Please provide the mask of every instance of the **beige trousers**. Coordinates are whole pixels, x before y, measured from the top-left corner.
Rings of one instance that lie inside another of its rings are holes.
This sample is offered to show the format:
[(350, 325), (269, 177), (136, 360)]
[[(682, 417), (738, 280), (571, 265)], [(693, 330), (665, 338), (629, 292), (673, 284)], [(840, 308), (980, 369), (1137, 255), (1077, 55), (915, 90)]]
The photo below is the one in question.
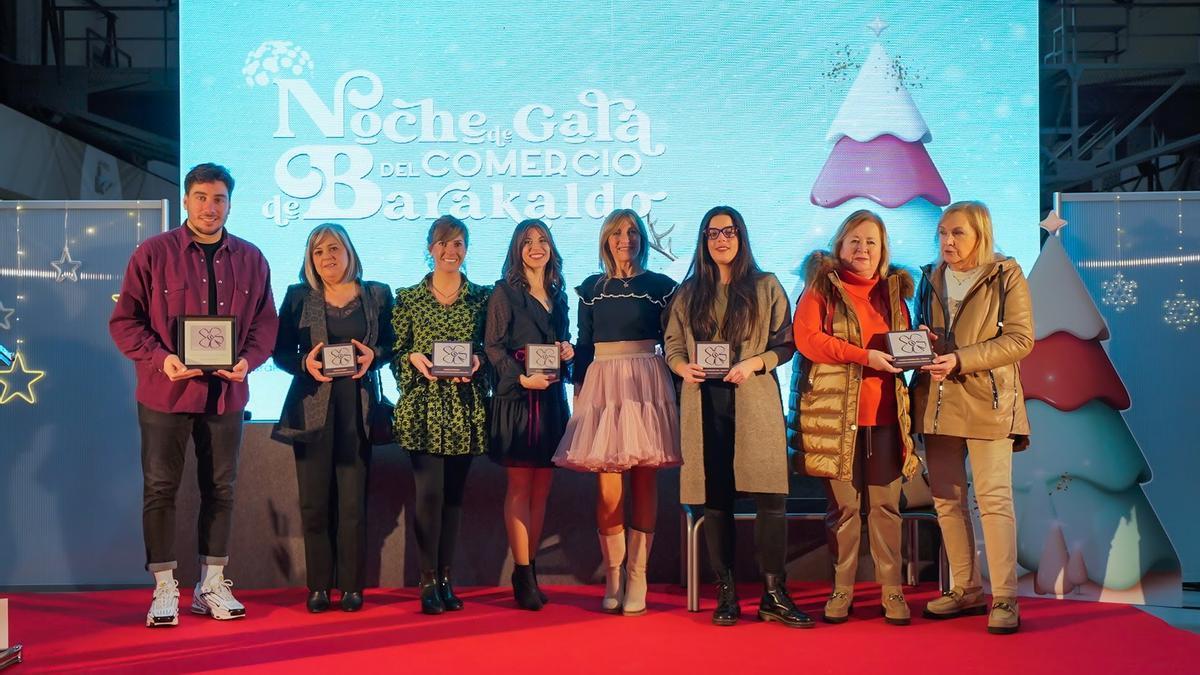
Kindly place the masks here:
[(865, 492), (868, 510), (868, 534), (877, 583), (887, 586), (901, 586), (901, 563), (902, 521), (900, 511), (902, 449), (897, 425), (872, 427), (860, 426), (857, 433), (851, 481), (824, 480), (828, 501), (826, 524), (829, 550), (834, 563), (834, 587), (853, 587), (856, 578), (862, 525), (862, 501)]
[(986, 440), (927, 434), (925, 440), (931, 490), (955, 586), (974, 589), (982, 586), (981, 574), (975, 550), (975, 537), (968, 504), (968, 482), (964, 459), (969, 454), (976, 499), (978, 505), (993, 596), (1013, 597), (1017, 596), (1016, 561), (1016, 531), (1012, 489), (1012, 439)]

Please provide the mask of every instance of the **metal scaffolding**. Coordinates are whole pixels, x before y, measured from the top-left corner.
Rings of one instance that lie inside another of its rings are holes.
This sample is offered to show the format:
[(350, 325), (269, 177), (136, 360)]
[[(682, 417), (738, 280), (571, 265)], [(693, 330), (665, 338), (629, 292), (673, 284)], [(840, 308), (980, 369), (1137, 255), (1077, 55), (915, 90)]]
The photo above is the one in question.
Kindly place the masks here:
[(1139, 0), (1061, 1), (1042, 5), (1042, 192), (1047, 208), (1050, 194), (1066, 191), (1143, 191), (1195, 189), (1200, 186), (1200, 2), (1144, 2)]

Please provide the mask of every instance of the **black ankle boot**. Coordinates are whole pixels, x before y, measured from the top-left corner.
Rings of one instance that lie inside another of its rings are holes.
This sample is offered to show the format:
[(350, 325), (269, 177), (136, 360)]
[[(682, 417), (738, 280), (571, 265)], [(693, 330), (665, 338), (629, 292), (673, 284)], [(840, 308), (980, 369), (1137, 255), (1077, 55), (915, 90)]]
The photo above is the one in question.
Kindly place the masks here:
[(357, 612), (363, 607), (363, 595), (361, 591), (355, 591), (353, 592), (344, 592), (341, 597), (340, 602), (341, 609), (345, 612)]
[(536, 592), (536, 586), (531, 565), (515, 565), (512, 574), (512, 582), (514, 598), (518, 606), (522, 609), (536, 611), (542, 609), (542, 603)]
[(461, 599), (457, 597), (453, 589), (451, 579), (451, 568), (445, 565), (441, 570), (438, 580), (438, 590), (443, 606), (446, 611), (458, 611), (463, 609), (463, 603)]
[(307, 600), (307, 608), (310, 613), (320, 613), (326, 611), (330, 605), (329, 591), (324, 590), (318, 591), (311, 591)]
[(811, 628), (815, 626), (814, 620), (796, 607), (786, 588), (786, 580), (783, 575), (773, 574), (764, 574), (764, 591), (758, 612), (758, 618), (763, 621), (774, 621), (779, 622), (786, 626), (796, 628)]
[(736, 624), (741, 615), (741, 611), (737, 595), (732, 571), (727, 571), (718, 575), (717, 588), (717, 604), (712, 616), (712, 621), (715, 625), (724, 626), (731, 626)]
[(446, 609), (439, 591), (439, 582), (433, 569), (421, 572), (419, 588), (421, 609), (423, 613), (431, 615), (437, 615), (443, 613)]
[(548, 596), (540, 589), (540, 585), (537, 578), (536, 561), (531, 559), (530, 564), (532, 571), (534, 587), (537, 595), (542, 604), (544, 605), (548, 603)]

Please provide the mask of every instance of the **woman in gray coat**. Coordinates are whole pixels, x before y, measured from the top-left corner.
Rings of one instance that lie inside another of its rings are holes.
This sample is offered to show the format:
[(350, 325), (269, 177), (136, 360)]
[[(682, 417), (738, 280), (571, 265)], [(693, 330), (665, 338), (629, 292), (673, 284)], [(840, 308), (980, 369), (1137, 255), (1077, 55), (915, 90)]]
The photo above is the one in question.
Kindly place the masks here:
[[(757, 617), (792, 627), (813, 627), (813, 620), (796, 608), (785, 587), (786, 537), (785, 505), (789, 479), (784, 420), (775, 368), (793, 357), (790, 303), (776, 276), (761, 271), (753, 258), (744, 218), (730, 206), (717, 206), (703, 216), (692, 265), (671, 306), (664, 338), (668, 364), (683, 380), (680, 422), (681, 444), (684, 463), (681, 474), (681, 502), (705, 505), (704, 529), (711, 562), (718, 575), (718, 603), (712, 619), (716, 625), (734, 625), (741, 616), (733, 576), (734, 538), (733, 504), (737, 492), (752, 494), (757, 504), (755, 541), (765, 586)], [(728, 343), (730, 368), (724, 376), (706, 370), (697, 357), (696, 341)]]
[[(280, 326), (273, 354), (276, 365), (294, 376), (272, 437), (294, 445), (304, 538), (309, 612), (324, 612), (330, 605), (329, 593), (335, 586), (342, 591), (341, 609), (354, 612), (362, 607), (366, 550), (366, 489), (372, 448), (368, 439), (370, 410), (378, 395), (378, 369), (390, 362), (394, 337), (392, 327), (392, 293), (386, 284), (362, 281), (362, 266), (347, 233), (339, 224), (319, 224), (308, 236), (300, 283), (289, 287), (280, 309)], [(343, 349), (355, 370), (331, 377), (321, 360), (323, 346), (348, 343), (353, 349)]]

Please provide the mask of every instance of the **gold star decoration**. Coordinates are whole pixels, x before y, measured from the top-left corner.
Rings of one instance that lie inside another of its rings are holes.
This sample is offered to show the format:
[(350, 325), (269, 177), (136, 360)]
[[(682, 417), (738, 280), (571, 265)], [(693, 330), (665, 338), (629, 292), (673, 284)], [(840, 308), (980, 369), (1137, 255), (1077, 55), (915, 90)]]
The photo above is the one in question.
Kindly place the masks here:
[(13, 363), (8, 370), (0, 371), (0, 405), (8, 404), (13, 398), (20, 398), (30, 404), (36, 404), (36, 399), (33, 390), (33, 385), (45, 376), (45, 372), (41, 371), (28, 369), (24, 363), (22, 354), (19, 352), (14, 355)]

